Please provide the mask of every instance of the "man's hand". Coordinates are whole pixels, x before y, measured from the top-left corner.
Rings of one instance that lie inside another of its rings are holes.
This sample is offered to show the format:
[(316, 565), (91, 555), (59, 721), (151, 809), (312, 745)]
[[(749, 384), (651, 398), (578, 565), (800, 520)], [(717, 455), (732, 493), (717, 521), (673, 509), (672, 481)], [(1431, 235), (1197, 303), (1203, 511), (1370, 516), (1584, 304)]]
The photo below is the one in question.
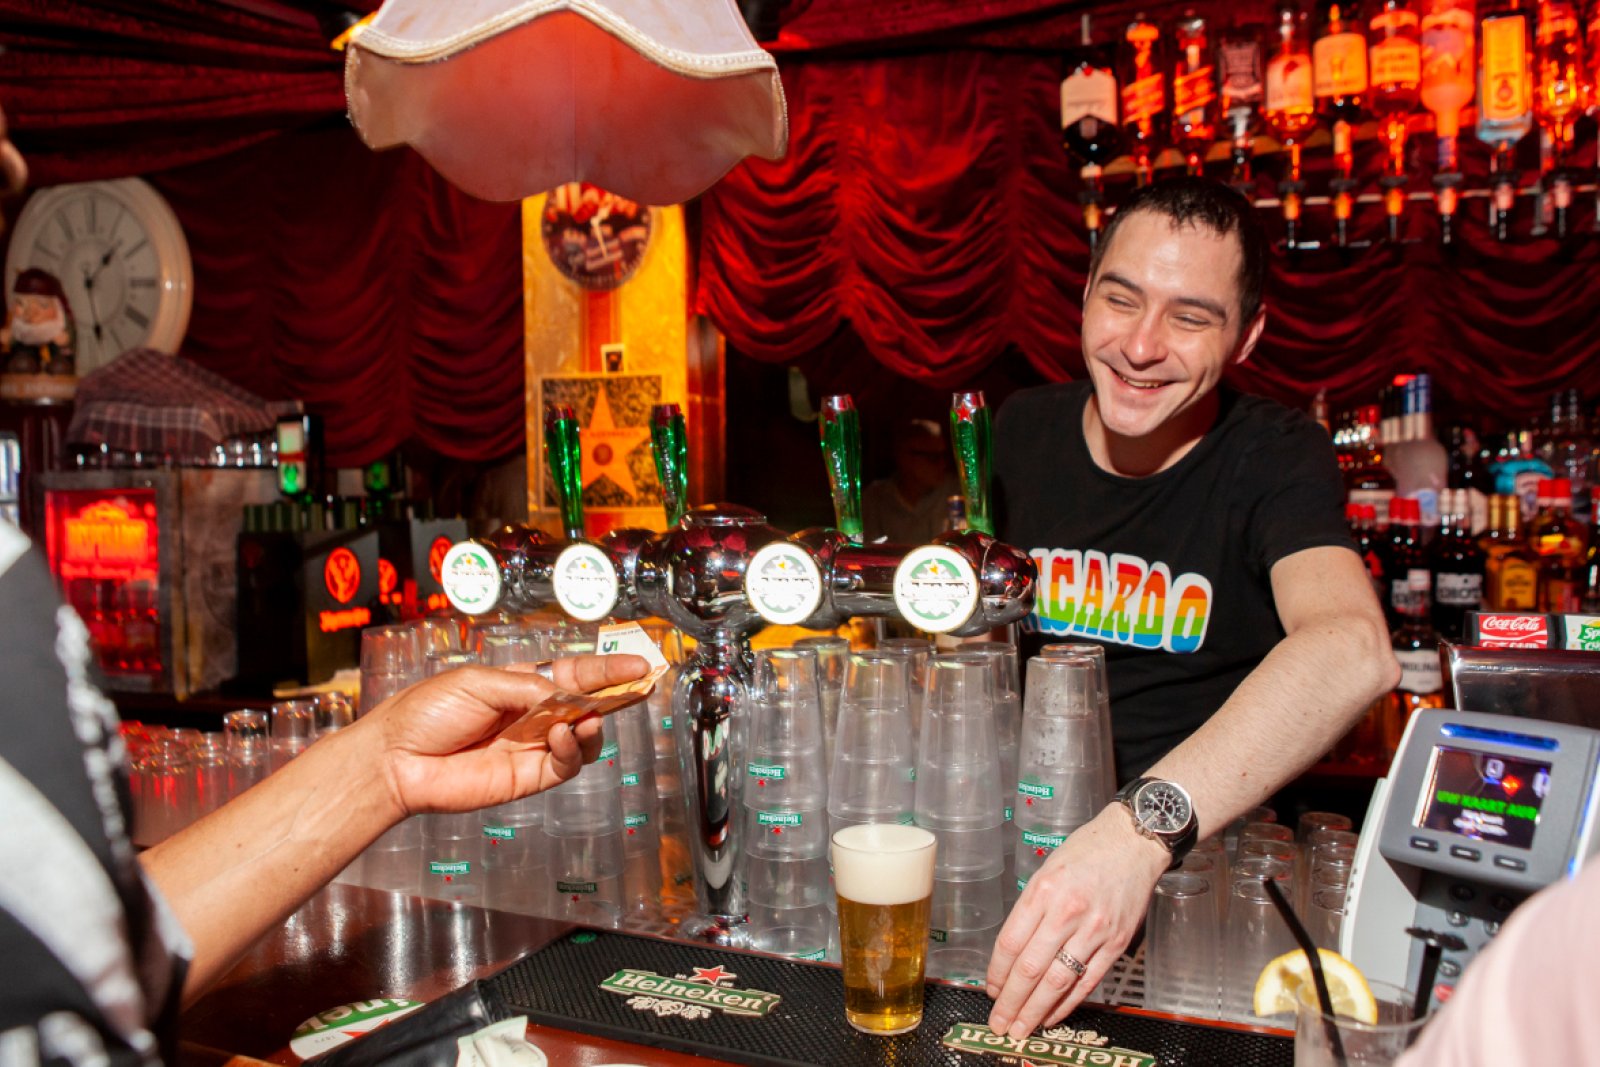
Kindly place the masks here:
[(470, 811), (506, 802), (559, 785), (598, 756), (602, 727), (598, 717), (553, 727), (544, 744), (512, 742), (497, 737), (500, 733), (556, 689), (587, 692), (640, 678), (649, 672), (646, 660), (634, 655), (566, 657), (553, 663), (554, 685), (528, 669), (472, 667), (452, 671), (413, 686), (374, 709), (368, 716), (381, 731), (385, 766), (398, 817), (416, 813)]
[[(987, 992), (996, 1002), (989, 1019), (991, 1029), (1017, 1039), (1065, 1017), (1093, 990), (1125, 948), (1144, 917), (1153, 888), (1171, 860), (1163, 846), (1138, 835), (1126, 810), (1119, 804), (1107, 808), (1063, 842), (1028, 883), (999, 934), (987, 975)], [(1056, 956), (1063, 949), (1087, 968), (1081, 978)]]

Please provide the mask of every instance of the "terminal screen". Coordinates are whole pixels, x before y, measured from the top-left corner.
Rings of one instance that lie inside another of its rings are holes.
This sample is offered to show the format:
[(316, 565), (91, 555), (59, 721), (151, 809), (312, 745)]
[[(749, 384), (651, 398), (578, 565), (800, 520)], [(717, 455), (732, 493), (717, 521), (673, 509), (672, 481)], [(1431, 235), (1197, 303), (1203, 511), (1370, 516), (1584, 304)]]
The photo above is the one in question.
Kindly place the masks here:
[(1419, 822), (1420, 827), (1456, 834), (1488, 843), (1523, 849), (1531, 847), (1541, 808), (1549, 789), (1550, 765), (1481, 752), (1438, 746), (1435, 750), (1432, 778)]

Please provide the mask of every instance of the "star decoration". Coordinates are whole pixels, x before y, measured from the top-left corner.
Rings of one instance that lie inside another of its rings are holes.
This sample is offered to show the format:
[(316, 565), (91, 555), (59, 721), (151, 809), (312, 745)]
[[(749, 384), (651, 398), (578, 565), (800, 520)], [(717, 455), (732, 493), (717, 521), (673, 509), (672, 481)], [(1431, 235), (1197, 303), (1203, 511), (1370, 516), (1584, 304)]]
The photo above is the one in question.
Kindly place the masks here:
[(767, 779), (763, 778), (759, 778), (757, 781), (758, 787), (764, 787), (767, 783)]
[(630, 497), (638, 496), (638, 489), (626, 461), (633, 449), (649, 439), (649, 427), (616, 426), (609, 403), (608, 393), (603, 383), (599, 387), (589, 425), (583, 429), (582, 486), (585, 490), (601, 477), (608, 477)]
[(1040, 846), (1035, 848), (1035, 853), (1037, 857), (1043, 857), (1047, 855), (1048, 850), (1044, 847)]
[(774, 835), (781, 835), (782, 831), (782, 827), (776, 826), (771, 827), (771, 833)]
[(1033, 797), (1026, 797), (1025, 800), (1025, 806), (1032, 806), (1034, 802)]
[(694, 975), (691, 981), (704, 982), (714, 985), (720, 984), (723, 980), (730, 980), (736, 977), (735, 973), (726, 971), (720, 964), (712, 968), (693, 968)]
[(634, 836), (636, 832), (636, 829), (632, 827), (628, 827), (626, 830), (626, 836)]

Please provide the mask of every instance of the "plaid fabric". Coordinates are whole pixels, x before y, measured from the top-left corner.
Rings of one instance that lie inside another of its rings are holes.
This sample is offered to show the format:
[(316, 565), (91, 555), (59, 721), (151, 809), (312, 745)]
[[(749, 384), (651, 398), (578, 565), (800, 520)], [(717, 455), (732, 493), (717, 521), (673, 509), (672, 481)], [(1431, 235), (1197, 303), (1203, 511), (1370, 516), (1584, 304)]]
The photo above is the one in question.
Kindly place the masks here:
[(271, 431), (280, 415), (300, 410), (296, 401), (266, 401), (187, 360), (152, 349), (142, 348), (129, 351), (79, 381), (74, 415), (67, 433), (68, 445), (105, 445), (114, 450), (166, 453), (178, 457), (204, 457), (228, 438)]

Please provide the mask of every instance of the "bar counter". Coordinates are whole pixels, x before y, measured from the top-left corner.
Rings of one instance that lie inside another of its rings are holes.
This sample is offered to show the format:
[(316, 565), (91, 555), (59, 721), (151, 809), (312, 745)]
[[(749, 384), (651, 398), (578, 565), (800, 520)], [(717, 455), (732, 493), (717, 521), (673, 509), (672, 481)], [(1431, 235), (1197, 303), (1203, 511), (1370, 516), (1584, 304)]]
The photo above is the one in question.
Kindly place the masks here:
[[(242, 1067), (260, 1061), (288, 1065), (302, 1062), (289, 1046), (296, 1027), (319, 1013), (353, 1002), (385, 998), (432, 1001), (472, 981), (493, 975), (574, 929), (563, 922), (336, 883), (324, 889), (254, 947), (216, 986), (182, 1015), (179, 1063), (185, 1067)], [(529, 1024), (527, 1037), (547, 1055), (551, 1067), (597, 1067), (616, 1064), (643, 1067), (702, 1067), (730, 1062), (536, 1024)], [(1290, 1036), (1287, 1032), (1209, 1021), (1207, 1027), (1243, 1034)], [(1132, 1008), (1117, 1008), (1116, 1013), (1190, 1023), (1203, 1022)], [(987, 1057), (960, 1057), (973, 1063), (994, 1062)]]

